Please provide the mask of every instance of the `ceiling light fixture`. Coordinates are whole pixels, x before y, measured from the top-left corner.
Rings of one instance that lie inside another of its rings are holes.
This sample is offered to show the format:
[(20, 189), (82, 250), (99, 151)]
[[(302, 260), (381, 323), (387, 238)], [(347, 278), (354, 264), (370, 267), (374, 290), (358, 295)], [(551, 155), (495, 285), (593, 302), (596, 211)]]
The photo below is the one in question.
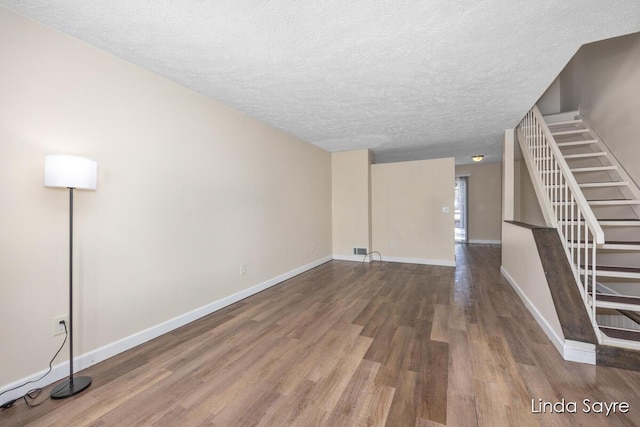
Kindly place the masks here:
[(479, 162), (483, 160), (484, 156), (485, 155), (475, 155), (470, 158), (475, 162)]

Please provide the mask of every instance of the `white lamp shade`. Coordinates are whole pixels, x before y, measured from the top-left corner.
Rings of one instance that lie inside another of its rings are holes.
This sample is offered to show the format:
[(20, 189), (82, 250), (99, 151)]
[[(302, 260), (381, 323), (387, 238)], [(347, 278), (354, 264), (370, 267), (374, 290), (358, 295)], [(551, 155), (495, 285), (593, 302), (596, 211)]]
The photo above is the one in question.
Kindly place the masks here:
[(71, 188), (89, 190), (95, 190), (97, 187), (97, 161), (90, 159), (76, 156), (64, 155), (45, 155), (44, 186), (48, 187)]

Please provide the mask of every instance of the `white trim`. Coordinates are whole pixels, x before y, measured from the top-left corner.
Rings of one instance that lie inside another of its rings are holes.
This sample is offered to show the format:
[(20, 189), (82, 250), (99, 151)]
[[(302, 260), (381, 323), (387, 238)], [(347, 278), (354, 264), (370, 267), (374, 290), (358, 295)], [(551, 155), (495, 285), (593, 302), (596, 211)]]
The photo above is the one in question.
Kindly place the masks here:
[(473, 239), (469, 239), (468, 242), (470, 244), (484, 244), (497, 245), (501, 245), (502, 240), (489, 240)]
[(414, 258), (394, 257), (382, 256), (382, 261), (389, 262), (408, 263), (415, 264), (430, 265), (441, 266), (456, 267), (455, 261), (440, 260), (436, 260), (419, 258)]
[[(334, 260), (348, 261), (361, 262), (365, 259), (365, 255), (338, 255), (334, 254), (333, 257)], [(367, 256), (365, 261), (363, 262), (371, 262), (368, 260), (372, 257), (368, 256)]]
[[(376, 262), (376, 261), (404, 263), (439, 266), (456, 267), (455, 261), (437, 260), (418, 258), (391, 257), (385, 256), (378, 256), (378, 252), (375, 252), (368, 257), (366, 262)], [(333, 255), (333, 259), (337, 260), (352, 261), (362, 262), (364, 255), (360, 256)]]
[(564, 360), (581, 363), (596, 365), (596, 348), (595, 344), (581, 342), (570, 340), (565, 340), (564, 345), (564, 350), (562, 354)]
[[(119, 340), (74, 358), (74, 370), (79, 371), (153, 339), (221, 309), (309, 270), (332, 260), (332, 256), (327, 256), (310, 263), (238, 292), (181, 315)], [(19, 398), (31, 389), (46, 386), (67, 377), (69, 372), (69, 362), (65, 361), (54, 366), (50, 374), (41, 380), (4, 394), (0, 400), (0, 404), (13, 399)], [(0, 392), (10, 389), (26, 382), (31, 381), (43, 375), (46, 369), (0, 387)]]
[(565, 340), (563, 336), (559, 336), (552, 328), (544, 317), (533, 304), (527, 296), (523, 292), (518, 285), (505, 268), (501, 266), (500, 270), (502, 274), (518, 295), (552, 343), (564, 360), (595, 365), (596, 363), (596, 348), (594, 344)]

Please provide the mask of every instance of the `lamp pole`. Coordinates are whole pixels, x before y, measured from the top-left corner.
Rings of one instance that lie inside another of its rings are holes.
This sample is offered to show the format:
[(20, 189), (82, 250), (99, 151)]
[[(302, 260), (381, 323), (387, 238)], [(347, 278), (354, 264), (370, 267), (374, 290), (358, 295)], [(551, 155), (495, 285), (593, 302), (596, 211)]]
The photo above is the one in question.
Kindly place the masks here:
[(73, 291), (73, 207), (74, 190), (97, 190), (97, 162), (93, 160), (76, 156), (60, 155), (46, 155), (45, 160), (45, 166), (44, 183), (45, 187), (66, 188), (69, 192), (69, 319), (67, 332), (69, 340), (69, 377), (54, 387), (49, 395), (53, 399), (63, 399), (76, 395), (90, 386), (92, 379), (87, 376), (74, 376), (74, 347), (73, 334), (74, 330)]
[(69, 356), (70, 371), (68, 379), (54, 387), (50, 394), (51, 399), (62, 399), (70, 397), (81, 392), (91, 384), (91, 378), (87, 376), (76, 377), (74, 381), (73, 354), (73, 197), (74, 187), (67, 187), (69, 191), (69, 281)]

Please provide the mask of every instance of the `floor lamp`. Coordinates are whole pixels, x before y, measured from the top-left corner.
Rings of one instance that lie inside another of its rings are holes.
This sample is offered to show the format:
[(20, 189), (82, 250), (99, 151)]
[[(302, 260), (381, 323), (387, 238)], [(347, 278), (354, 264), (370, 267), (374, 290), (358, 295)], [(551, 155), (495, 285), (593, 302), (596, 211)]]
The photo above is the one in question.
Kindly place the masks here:
[(60, 155), (47, 155), (45, 158), (44, 187), (65, 188), (69, 189), (69, 323), (68, 327), (69, 339), (69, 361), (70, 367), (69, 378), (53, 388), (50, 395), (52, 399), (61, 399), (70, 397), (84, 391), (91, 383), (91, 378), (86, 376), (74, 377), (73, 360), (73, 199), (74, 189), (91, 190), (97, 190), (97, 162), (93, 160), (76, 156)]

